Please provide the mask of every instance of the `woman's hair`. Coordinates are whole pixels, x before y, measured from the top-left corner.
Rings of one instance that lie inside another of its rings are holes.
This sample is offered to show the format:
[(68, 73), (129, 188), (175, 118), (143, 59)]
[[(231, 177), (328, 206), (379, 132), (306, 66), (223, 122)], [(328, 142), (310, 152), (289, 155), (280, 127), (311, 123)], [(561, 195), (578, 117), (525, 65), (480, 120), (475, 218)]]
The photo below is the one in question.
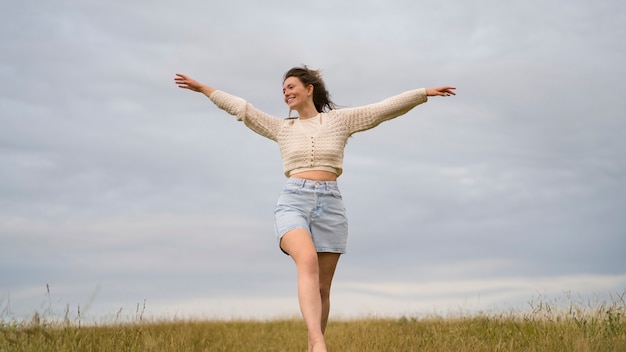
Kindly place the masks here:
[(284, 76), (283, 82), (290, 77), (297, 77), (303, 84), (306, 87), (313, 84), (313, 100), (315, 107), (318, 112), (323, 112), (334, 109), (336, 108), (336, 104), (330, 100), (330, 96), (323, 81), (320, 70), (313, 70), (305, 65), (302, 67), (295, 67), (286, 72)]

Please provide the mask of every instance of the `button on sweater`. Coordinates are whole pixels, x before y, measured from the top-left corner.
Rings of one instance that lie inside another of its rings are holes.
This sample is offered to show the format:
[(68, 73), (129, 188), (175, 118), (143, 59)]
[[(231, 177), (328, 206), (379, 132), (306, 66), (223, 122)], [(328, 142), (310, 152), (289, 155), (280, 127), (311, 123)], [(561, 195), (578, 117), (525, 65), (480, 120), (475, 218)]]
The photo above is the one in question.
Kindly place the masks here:
[(255, 132), (278, 143), (283, 164), (284, 173), (288, 177), (290, 171), (295, 169), (322, 166), (332, 167), (337, 170), (338, 176), (342, 173), (344, 150), (348, 138), (355, 133), (373, 128), (383, 122), (405, 114), (416, 106), (427, 101), (426, 89), (422, 88), (405, 92), (376, 103), (359, 107), (336, 109), (321, 114), (322, 126), (314, 135), (307, 134), (307, 130), (301, 126), (299, 119), (286, 119), (275, 117), (257, 109), (251, 104), (239, 97), (217, 90), (212, 93), (209, 98), (216, 106), (234, 116)]

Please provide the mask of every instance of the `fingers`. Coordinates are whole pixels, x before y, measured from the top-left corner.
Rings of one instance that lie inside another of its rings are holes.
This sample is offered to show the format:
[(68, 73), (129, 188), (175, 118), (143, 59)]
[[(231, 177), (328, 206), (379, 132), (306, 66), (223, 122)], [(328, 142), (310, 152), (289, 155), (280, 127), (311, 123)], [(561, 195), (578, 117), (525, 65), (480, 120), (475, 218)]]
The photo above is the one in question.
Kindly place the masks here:
[(194, 81), (187, 76), (179, 73), (175, 73), (176, 77), (174, 78), (175, 84), (176, 84), (181, 88), (193, 90), (191, 86), (189, 85)]
[(451, 95), (456, 95), (454, 91), (455, 87), (445, 86), (447, 87), (442, 87), (442, 91), (446, 96)]
[(182, 74), (176, 73), (176, 75), (175, 79), (174, 79), (176, 83), (183, 83), (189, 81), (189, 78), (186, 76)]
[(427, 96), (449, 96), (456, 95), (454, 91), (456, 89), (455, 87), (447, 86), (442, 86), (444, 87), (430, 88), (426, 89)]
[(189, 76), (182, 74), (176, 73), (175, 81), (186, 82), (191, 82), (194, 80), (189, 77)]
[(445, 86), (443, 87), (437, 88), (437, 90), (440, 94), (438, 95), (443, 96), (452, 96), (456, 95), (455, 91), (453, 91), (457, 88), (449, 86)]

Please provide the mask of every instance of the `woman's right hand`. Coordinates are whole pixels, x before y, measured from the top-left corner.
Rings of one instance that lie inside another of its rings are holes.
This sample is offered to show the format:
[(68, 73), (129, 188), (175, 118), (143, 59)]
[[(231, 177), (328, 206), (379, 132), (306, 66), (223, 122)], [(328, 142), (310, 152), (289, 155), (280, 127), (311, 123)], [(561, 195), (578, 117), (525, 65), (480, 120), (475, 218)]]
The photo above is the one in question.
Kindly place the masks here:
[(215, 90), (208, 86), (196, 81), (188, 76), (182, 74), (176, 73), (175, 82), (180, 88), (187, 89), (197, 92), (203, 93), (208, 96)]
[(444, 87), (431, 88), (427, 88), (426, 90), (427, 96), (451, 96), (456, 95), (454, 90), (456, 89), (455, 87), (447, 86), (442, 86)]

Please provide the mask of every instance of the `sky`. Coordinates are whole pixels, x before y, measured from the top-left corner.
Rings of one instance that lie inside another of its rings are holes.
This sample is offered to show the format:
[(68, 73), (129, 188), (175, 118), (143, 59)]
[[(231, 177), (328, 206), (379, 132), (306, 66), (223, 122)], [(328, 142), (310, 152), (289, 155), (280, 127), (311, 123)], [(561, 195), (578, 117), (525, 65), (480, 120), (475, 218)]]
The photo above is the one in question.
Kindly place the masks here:
[(321, 69), (334, 102), (345, 107), (373, 103), (410, 89), (451, 85), (457, 87), (457, 97), (433, 97), (407, 114), (350, 138), (345, 152), (344, 173), (339, 179), (350, 222), (348, 253), (342, 256), (333, 282), (331, 318), (443, 315), (530, 309), (537, 302), (604, 302), (624, 294), (626, 287), (626, 97), (626, 4), (622, 1), (462, 1), (430, 2), (402, 0), (343, 2), (324, 0), (314, 2), (233, 0), (226, 2), (128, 0), (123, 2), (27, 0), (0, 4), (0, 255), (0, 319), (29, 319), (36, 312), (50, 319), (66, 316), (73, 320), (102, 321), (138, 318), (265, 319), (298, 316), (295, 264), (279, 250), (273, 231), (273, 209), (285, 180), (277, 144), (258, 135), (215, 106), (205, 96), (175, 87), (174, 75), (179, 72), (244, 99), (265, 112), (284, 118), (289, 112), (282, 99), (282, 76), (289, 68), (304, 64)]

